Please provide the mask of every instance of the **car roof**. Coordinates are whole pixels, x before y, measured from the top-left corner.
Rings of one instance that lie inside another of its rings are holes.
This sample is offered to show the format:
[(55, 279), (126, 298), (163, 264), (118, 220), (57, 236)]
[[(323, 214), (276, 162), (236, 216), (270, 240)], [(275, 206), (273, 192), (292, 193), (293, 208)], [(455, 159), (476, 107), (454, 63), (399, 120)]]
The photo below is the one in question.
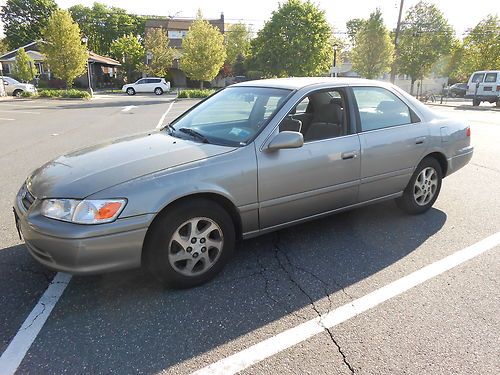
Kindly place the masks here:
[(265, 87), (289, 89), (293, 89), (295, 90), (309, 86), (325, 84), (342, 85), (360, 85), (358, 84), (371, 85), (386, 86), (387, 83), (379, 81), (364, 79), (344, 77), (339, 78), (327, 77), (292, 77), (290, 78), (279, 78), (255, 80), (235, 84), (231, 86), (242, 86)]

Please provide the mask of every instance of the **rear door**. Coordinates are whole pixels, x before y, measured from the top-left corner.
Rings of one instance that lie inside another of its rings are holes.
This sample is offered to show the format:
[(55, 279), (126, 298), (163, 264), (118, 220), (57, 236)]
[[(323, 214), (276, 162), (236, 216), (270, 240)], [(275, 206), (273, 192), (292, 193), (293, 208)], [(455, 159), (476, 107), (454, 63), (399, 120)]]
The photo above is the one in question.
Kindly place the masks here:
[(353, 92), (356, 102), (358, 113), (358, 129), (361, 146), (361, 177), (359, 193), (359, 201), (363, 202), (401, 192), (407, 184), (415, 167), (419, 163), (427, 148), (429, 129), (428, 124), (422, 122), (414, 112), (394, 93), (384, 88), (378, 87), (352, 87)]
[(496, 72), (487, 72), (484, 74), (484, 78), (483, 82), (479, 83), (477, 95), (486, 97), (490, 96), (494, 96), (494, 97), (498, 96), (497, 91), (497, 77), (500, 75)]

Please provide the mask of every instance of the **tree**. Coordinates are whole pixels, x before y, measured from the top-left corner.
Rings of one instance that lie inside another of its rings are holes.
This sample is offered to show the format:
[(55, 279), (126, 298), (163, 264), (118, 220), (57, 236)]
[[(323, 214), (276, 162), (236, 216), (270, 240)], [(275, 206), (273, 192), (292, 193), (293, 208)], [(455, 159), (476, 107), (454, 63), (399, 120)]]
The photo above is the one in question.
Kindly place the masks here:
[(409, 9), (401, 28), (400, 40), (398, 44), (398, 56), (397, 65), (399, 73), (408, 74), (411, 78), (411, 86), (410, 93), (413, 93), (414, 83), (417, 79), (422, 79), (431, 72), (433, 67), (441, 57), (449, 53), (452, 46), (453, 38), (453, 29), (448, 23), (441, 11), (434, 5), (421, 1), (413, 7)]
[(75, 78), (81, 75), (85, 72), (88, 59), (88, 52), (86, 48), (82, 43), (79, 26), (73, 20), (67, 10), (56, 10), (49, 20), (47, 27), (43, 32), (43, 38), (45, 42), (42, 45), (42, 53), (46, 55), (46, 60), (53, 74), (66, 82), (67, 87), (71, 86)]
[(12, 50), (41, 38), (41, 34), (46, 25), (51, 14), (58, 8), (54, 0), (7, 0), (5, 4), (1, 8), (0, 17), (3, 23), (3, 27), (6, 41), (10, 50)]
[(463, 66), (467, 76), (478, 70), (485, 70), (498, 69), (500, 66), (500, 18), (495, 15), (489, 15), (477, 24), (468, 34), (464, 39), (463, 48)]
[(384, 73), (389, 71), (392, 63), (394, 50), (388, 30), (384, 25), (381, 12), (378, 8), (375, 12), (371, 13), (369, 19), (363, 22), (355, 35), (354, 42), (354, 47), (351, 52), (350, 56), (354, 71), (367, 78), (372, 79), (377, 77)]
[(79, 25), (82, 32), (88, 39), (88, 48), (94, 52), (105, 55), (109, 55), (111, 43), (115, 40), (126, 35), (144, 35), (145, 18), (143, 17), (129, 14), (123, 9), (115, 7), (109, 7), (104, 4), (96, 2), (90, 8), (82, 5), (76, 5), (68, 8), (73, 18)]
[(224, 38), (219, 29), (212, 25), (208, 21), (203, 20), (201, 12), (199, 10), (197, 17), (190, 27), (186, 36), (182, 41), (183, 55), (181, 58), (181, 69), (185, 71), (186, 75), (192, 79), (200, 81), (200, 87), (203, 88), (203, 81), (209, 81), (215, 78), (223, 65), (226, 58), (226, 49), (224, 43)]
[(281, 77), (290, 76), (312, 76), (324, 73), (332, 66), (333, 52), (333, 47), (331, 43), (332, 31), (326, 19), (324, 11), (320, 10), (311, 1), (290, 0), (280, 5), (278, 10), (273, 12), (271, 18), (258, 33), (256, 38), (252, 40), (252, 47), (253, 63), (257, 69), (263, 71), (264, 75)]
[(356, 18), (350, 20), (346, 22), (347, 35), (351, 44), (354, 44), (356, 35), (366, 22), (366, 20), (358, 18)]
[(238, 57), (242, 55), (243, 59), (249, 54), (250, 50), (250, 29), (245, 25), (241, 23), (235, 23), (237, 24), (230, 25), (226, 31), (226, 51), (227, 53), (226, 62), (231, 65), (235, 64)]
[(17, 51), (16, 55), (14, 67), (14, 73), (17, 78), (21, 81), (26, 82), (32, 81), (35, 77), (37, 75), (37, 71), (34, 60), (25, 52), (24, 48), (21, 48)]
[(175, 54), (174, 49), (168, 46), (169, 42), (168, 36), (164, 30), (160, 28), (155, 28), (148, 31), (145, 40), (145, 50), (148, 57), (148, 62), (144, 67), (145, 72), (153, 76), (165, 77), (172, 64)]
[(120, 37), (111, 44), (110, 49), (111, 56), (121, 61), (123, 70), (125, 69), (127, 76), (127, 82), (132, 81), (132, 72), (138, 70), (144, 58), (144, 49), (136, 36), (131, 34)]
[(0, 55), (2, 55), (8, 52), (9, 51), (9, 47), (5, 38), (1, 38), (3, 39), (0, 39)]

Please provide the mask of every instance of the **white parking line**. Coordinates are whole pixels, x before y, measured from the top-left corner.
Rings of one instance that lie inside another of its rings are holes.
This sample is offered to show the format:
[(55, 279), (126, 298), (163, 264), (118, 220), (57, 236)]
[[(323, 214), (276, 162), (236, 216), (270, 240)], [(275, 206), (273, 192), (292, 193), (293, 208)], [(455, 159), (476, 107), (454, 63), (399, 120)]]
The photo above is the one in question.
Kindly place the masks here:
[(273, 336), (250, 347), (201, 369), (191, 375), (225, 374), (235, 374), (259, 362), (310, 338), (322, 332), (327, 328), (331, 328), (413, 288), (424, 282), (445, 272), (495, 247), (500, 244), (500, 231), (472, 245), (420, 269), (387, 285), (336, 309), (328, 313)]
[(134, 108), (138, 107), (134, 105), (130, 105), (130, 106), (123, 107), (122, 112), (128, 112)]
[(0, 358), (0, 375), (13, 375), (23, 359), (45, 323), (54, 307), (63, 293), (71, 279), (71, 275), (59, 272), (55, 276), (44, 293), (39, 300), (37, 304), (28, 316)]
[(0, 113), (10, 113), (27, 114), (35, 114), (37, 115), (41, 113), (39, 112), (26, 111), (18, 110), (0, 110)]
[(7, 121), (13, 121), (16, 119), (6, 118), (0, 118), (0, 120)]
[(162, 128), (165, 118), (172, 108), (175, 102), (175, 101), (176, 100), (172, 101), (170, 105), (163, 115), (161, 117), (156, 127), (156, 129), (158, 129)]

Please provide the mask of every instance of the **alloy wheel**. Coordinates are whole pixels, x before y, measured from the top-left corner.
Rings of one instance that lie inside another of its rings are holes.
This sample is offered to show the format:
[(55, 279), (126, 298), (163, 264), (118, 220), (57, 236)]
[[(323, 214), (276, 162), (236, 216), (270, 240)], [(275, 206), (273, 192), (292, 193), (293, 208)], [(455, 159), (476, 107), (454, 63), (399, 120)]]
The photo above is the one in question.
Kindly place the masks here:
[(219, 225), (211, 219), (206, 217), (195, 217), (181, 224), (175, 231), (170, 241), (168, 248), (168, 259), (171, 266), (178, 272), (189, 277), (201, 275), (211, 268), (217, 261), (221, 254), (224, 242), (223, 237), (223, 233)]
[(438, 185), (438, 176), (436, 170), (432, 167), (426, 167), (420, 172), (415, 181), (413, 193), (415, 201), (418, 205), (423, 206), (427, 205), (433, 198), (436, 192)]

